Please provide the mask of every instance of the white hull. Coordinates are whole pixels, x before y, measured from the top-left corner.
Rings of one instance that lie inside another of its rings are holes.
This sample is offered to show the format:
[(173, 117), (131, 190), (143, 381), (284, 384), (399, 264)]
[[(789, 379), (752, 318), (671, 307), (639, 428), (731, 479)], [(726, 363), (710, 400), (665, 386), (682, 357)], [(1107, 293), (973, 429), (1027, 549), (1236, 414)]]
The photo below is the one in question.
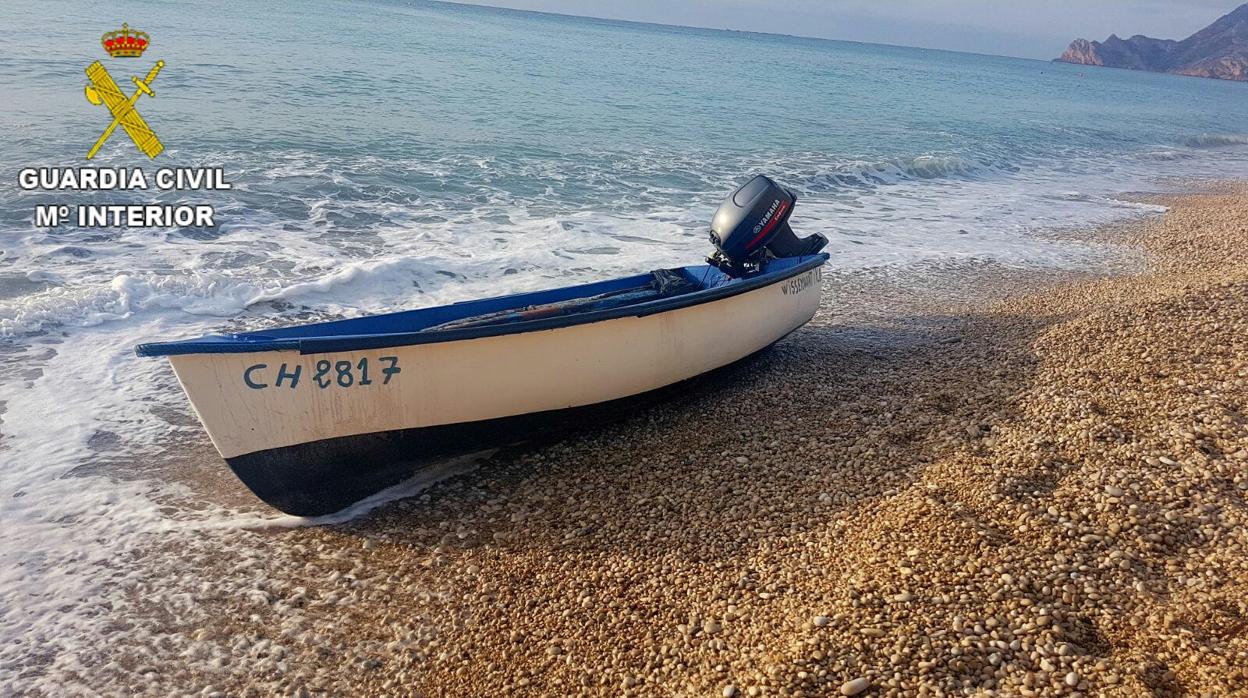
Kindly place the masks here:
[(768, 346), (813, 318), (820, 301), (820, 270), (816, 268), (780, 282), (721, 299), (641, 317), (630, 316), (559, 328), (453, 341), (344, 352), (302, 355), (297, 351), (177, 354), (169, 357), (180, 382), (220, 454), (228, 459), (268, 450), (348, 436), (466, 423), (596, 404), (644, 393), (724, 366)]

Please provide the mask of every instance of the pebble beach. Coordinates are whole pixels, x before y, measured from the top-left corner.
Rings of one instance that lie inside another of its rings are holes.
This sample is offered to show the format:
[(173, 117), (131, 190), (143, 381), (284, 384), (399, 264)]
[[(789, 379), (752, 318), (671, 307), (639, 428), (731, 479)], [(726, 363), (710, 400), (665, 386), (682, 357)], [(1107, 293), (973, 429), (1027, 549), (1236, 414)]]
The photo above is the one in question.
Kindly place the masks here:
[[(826, 281), (823, 307), (813, 322), (761, 356), (701, 382), (689, 396), (594, 430), (494, 454), (476, 468), (336, 526), (210, 531), (191, 549), (135, 551), (131, 564), (178, 561), (113, 605), (115, 638), (78, 656), (13, 668), (31, 686), (54, 666), (64, 681), (106, 692), (163, 695), (657, 696), (998, 695), (1248, 695), (1248, 187), (1227, 185), (1202, 194), (1139, 197), (1170, 208), (1166, 215), (1086, 233), (1136, 259), (1122, 274), (1091, 276), (988, 267), (915, 282), (862, 274)], [(223, 470), (205, 442), (187, 446), (197, 468)]]

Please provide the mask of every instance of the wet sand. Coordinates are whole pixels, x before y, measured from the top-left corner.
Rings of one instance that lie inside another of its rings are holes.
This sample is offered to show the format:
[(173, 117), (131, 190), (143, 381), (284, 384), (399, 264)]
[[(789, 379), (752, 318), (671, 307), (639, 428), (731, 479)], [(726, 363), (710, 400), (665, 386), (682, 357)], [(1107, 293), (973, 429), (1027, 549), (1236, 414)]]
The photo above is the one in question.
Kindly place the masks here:
[[(759, 358), (706, 381), (689, 396), (596, 431), (500, 454), (480, 468), (345, 524), (313, 528), (201, 532), (194, 546), (172, 537), (164, 548), (135, 552), (130, 564), (170, 568), (111, 608), (120, 637), (69, 664), (53, 663), (70, 680), (109, 692), (223, 695), (948, 695), (1232, 695), (1248, 691), (1248, 189), (1227, 187), (1212, 194), (1150, 198), (1173, 207), (1166, 216), (1085, 235), (1148, 254), (1134, 273), (1097, 277), (985, 267), (900, 280), (866, 274), (829, 281), (817, 320)], [(203, 444), (195, 446), (194, 468), (224, 468)]]

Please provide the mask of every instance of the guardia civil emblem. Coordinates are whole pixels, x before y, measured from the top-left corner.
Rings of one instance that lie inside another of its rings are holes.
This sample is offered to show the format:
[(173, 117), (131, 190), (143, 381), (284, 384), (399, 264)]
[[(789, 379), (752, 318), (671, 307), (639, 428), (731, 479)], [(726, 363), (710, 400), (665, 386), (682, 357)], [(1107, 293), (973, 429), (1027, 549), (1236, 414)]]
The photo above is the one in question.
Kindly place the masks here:
[[(92, 104), (105, 106), (111, 116), (111, 122), (87, 153), (86, 158), (91, 160), (120, 124), (139, 151), (153, 159), (165, 148), (157, 136), (135, 108), (140, 96), (145, 94), (154, 98), (155, 94), (151, 84), (165, 64), (159, 59), (143, 79), (133, 75), (130, 79), (137, 89), (127, 97), (101, 62), (97, 60), (84, 70), (90, 82), (85, 86), (85, 96)], [(111, 58), (139, 58), (150, 45), (150, 35), (145, 32), (132, 30), (124, 22), (120, 31), (106, 32), (101, 38), (101, 44)]]

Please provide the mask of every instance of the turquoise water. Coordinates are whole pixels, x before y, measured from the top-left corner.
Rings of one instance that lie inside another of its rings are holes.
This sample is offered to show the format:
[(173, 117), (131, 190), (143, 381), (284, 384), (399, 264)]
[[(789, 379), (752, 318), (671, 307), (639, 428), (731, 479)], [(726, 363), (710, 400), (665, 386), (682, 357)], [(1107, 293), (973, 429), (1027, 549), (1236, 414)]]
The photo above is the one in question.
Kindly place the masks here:
[[(717, 202), (737, 183), (761, 171), (799, 192), (794, 228), (830, 237), (831, 275), (864, 268), (903, 275), (923, 266), (986, 260), (1021, 268), (1096, 268), (1106, 250), (1038, 235), (1047, 229), (1108, 221), (1155, 211), (1115, 199), (1123, 191), (1172, 187), (1189, 178), (1248, 175), (1248, 85), (915, 49), (590, 20), (421, 2), (137, 3), (49, 3), (7, 0), (0, 9), (6, 35), (37, 38), (0, 55), (0, 127), (0, 491), (0, 522), (8, 538), (0, 556), (0, 667), (54, 647), (70, 650), (95, 642), (106, 614), (66, 611), (152, 569), (122, 570), (112, 561), (150, 536), (186, 533), (186, 518), (218, 523), (234, 515), (183, 486), (194, 476), (171, 466), (183, 444), (204, 442), (166, 365), (130, 355), (135, 343), (287, 320), (407, 308), (690, 263), (707, 253), (706, 228)], [(18, 191), (17, 170), (34, 166), (78, 166), (108, 118), (83, 98), (84, 67), (99, 58), (123, 85), (161, 58), (168, 64), (137, 107), (168, 147), (157, 163), (147, 163), (118, 132), (95, 161), (101, 166), (223, 166), (233, 190), (208, 193), (43, 193)], [(181, 201), (216, 205), (217, 230), (35, 229), (31, 211), (37, 203)], [(151, 34), (153, 45), (141, 59), (105, 59), (98, 37), (124, 21)]]

